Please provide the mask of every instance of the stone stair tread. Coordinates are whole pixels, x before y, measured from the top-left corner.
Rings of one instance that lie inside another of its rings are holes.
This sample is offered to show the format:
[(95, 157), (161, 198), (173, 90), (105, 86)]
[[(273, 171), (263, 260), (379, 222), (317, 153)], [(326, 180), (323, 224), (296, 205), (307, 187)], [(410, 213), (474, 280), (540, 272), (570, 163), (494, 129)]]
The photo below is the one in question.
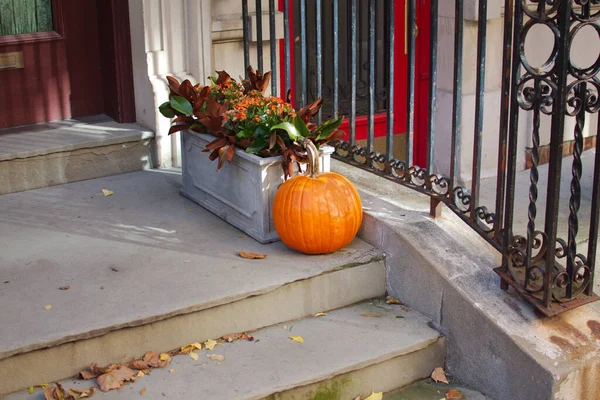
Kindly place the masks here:
[[(360, 369), (426, 348), (440, 339), (439, 333), (429, 327), (427, 318), (411, 310), (405, 309), (398, 305), (387, 305), (383, 299), (376, 299), (333, 311), (322, 317), (309, 317), (276, 325), (253, 332), (254, 342), (244, 340), (218, 344), (213, 351), (199, 350), (197, 362), (187, 355), (174, 357), (172, 363), (163, 369), (155, 369), (148, 375), (127, 386), (120, 391), (100, 392), (95, 397), (106, 400), (136, 398), (145, 387), (144, 399), (241, 399), (246, 400), (259, 399), (294, 388), (326, 380), (338, 375)], [(29, 395), (26, 390), (7, 395), (4, 400), (42, 399), (41, 389), (36, 389), (36, 395)], [(95, 381), (82, 381), (67, 379), (62, 382), (65, 387), (78, 388), (89, 388)], [(206, 354), (218, 354), (226, 357), (223, 362), (211, 361)], [(298, 343), (288, 338), (292, 335), (303, 337), (304, 343)], [(360, 314), (376, 314), (380, 317), (367, 317)]]
[[(338, 269), (363, 264), (383, 257), (382, 252), (358, 239), (341, 252), (324, 256), (306, 256), (288, 249), (281, 243), (261, 245), (194, 203), (179, 195), (180, 172), (176, 170), (150, 170), (96, 179), (0, 196), (0, 234), (3, 250), (0, 255), (0, 338), (0, 360), (14, 355), (71, 341), (97, 336), (116, 329), (148, 323), (176, 315), (205, 309), (270, 291), (291, 282), (306, 279)], [(264, 253), (268, 256), (263, 260), (245, 260), (236, 255), (237, 251)], [(115, 195), (104, 197), (100, 189), (111, 189)], [(69, 290), (58, 290), (68, 284)]]

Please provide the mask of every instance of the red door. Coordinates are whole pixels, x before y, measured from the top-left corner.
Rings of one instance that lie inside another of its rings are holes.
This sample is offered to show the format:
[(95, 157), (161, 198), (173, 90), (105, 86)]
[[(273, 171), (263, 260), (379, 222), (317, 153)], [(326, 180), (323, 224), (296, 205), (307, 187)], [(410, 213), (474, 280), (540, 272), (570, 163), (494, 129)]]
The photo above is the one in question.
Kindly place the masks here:
[[(100, 32), (107, 24), (99, 18), (98, 5), (101, 11), (107, 6), (111, 15), (115, 14), (114, 1), (102, 0), (2, 0), (0, 12), (0, 128), (107, 113), (107, 102), (113, 95), (106, 92), (105, 86), (111, 87), (112, 81), (103, 82), (103, 78), (110, 77), (110, 70), (106, 70), (107, 59), (101, 56)], [(112, 44), (112, 36), (102, 34), (103, 42)]]

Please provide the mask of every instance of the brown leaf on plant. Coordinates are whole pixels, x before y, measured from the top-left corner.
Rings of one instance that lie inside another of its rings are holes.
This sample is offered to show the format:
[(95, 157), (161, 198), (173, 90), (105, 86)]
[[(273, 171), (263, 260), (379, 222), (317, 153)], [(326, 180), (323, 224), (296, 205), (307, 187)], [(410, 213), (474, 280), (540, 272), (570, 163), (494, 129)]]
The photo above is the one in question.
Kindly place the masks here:
[(171, 95), (181, 95), (179, 91), (180, 85), (181, 85), (179, 81), (175, 78), (171, 76), (167, 76), (168, 85), (170, 89)]
[(436, 382), (441, 382), (447, 384), (449, 384), (448, 380), (442, 367), (436, 367), (433, 371), (431, 375), (431, 378)]
[(224, 71), (216, 71), (218, 75), (218, 80), (217, 78), (216, 84), (222, 87), (226, 86), (232, 79), (228, 73)]
[(246, 93), (252, 90), (256, 90), (263, 94), (267, 88), (270, 82), (271, 72), (269, 71), (263, 75), (260, 71), (256, 71), (249, 65), (247, 69), (250, 81), (243, 81), (244, 88)]
[(136, 372), (128, 367), (120, 364), (117, 368), (113, 369), (102, 375), (97, 378), (97, 382), (98, 386), (101, 391), (106, 392), (110, 390), (120, 389), (124, 383), (129, 382), (135, 381), (136, 377)]
[(459, 390), (455, 389), (451, 389), (445, 394), (446, 399), (451, 400), (462, 399), (464, 398), (462, 393)]
[(361, 316), (366, 317), (381, 317), (381, 315), (380, 314), (366, 313), (364, 314), (360, 314)]
[(254, 341), (254, 337), (250, 334), (246, 332), (242, 332), (244, 333), (237, 333), (225, 335), (221, 338), (224, 340), (228, 342), (232, 342), (236, 340), (243, 340)]
[(261, 254), (249, 252), (237, 252), (238, 255), (243, 258), (248, 259), (264, 259), (268, 256), (265, 254)]
[(319, 111), (324, 101), (322, 98), (319, 98), (312, 103), (302, 108), (297, 112), (297, 116), (301, 118), (303, 122), (308, 123)]
[(189, 80), (185, 79), (181, 84), (179, 88), (179, 92), (181, 96), (185, 98), (192, 104), (194, 104), (198, 99), (198, 94), (196, 90)]

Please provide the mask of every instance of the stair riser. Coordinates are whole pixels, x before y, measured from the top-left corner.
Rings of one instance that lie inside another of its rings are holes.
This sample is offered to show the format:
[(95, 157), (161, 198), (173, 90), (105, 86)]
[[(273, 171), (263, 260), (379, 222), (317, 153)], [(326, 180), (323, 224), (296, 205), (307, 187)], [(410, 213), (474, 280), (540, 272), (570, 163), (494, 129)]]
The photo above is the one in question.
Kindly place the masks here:
[(135, 327), (117, 330), (104, 335), (13, 356), (0, 361), (0, 394), (10, 393), (30, 386), (59, 380), (74, 375), (94, 362), (102, 365), (140, 357), (148, 350), (167, 351), (192, 342), (221, 337), (225, 334), (251, 330), (298, 318), (321, 311), (334, 309), (385, 294), (386, 272), (383, 260), (347, 268), (288, 284), (263, 294), (220, 306)]
[(446, 349), (445, 339), (441, 337), (427, 347), (360, 369), (333, 377), (328, 380), (274, 394), (261, 400), (302, 400), (325, 399), (339, 400), (354, 399), (360, 394), (362, 399), (370, 395), (372, 390), (387, 392), (403, 387), (418, 380), (429, 377), (433, 369), (444, 365)]
[(151, 168), (151, 153), (148, 141), (137, 141), (90, 148), (80, 149), (0, 162), (0, 195), (102, 177), (143, 170)]

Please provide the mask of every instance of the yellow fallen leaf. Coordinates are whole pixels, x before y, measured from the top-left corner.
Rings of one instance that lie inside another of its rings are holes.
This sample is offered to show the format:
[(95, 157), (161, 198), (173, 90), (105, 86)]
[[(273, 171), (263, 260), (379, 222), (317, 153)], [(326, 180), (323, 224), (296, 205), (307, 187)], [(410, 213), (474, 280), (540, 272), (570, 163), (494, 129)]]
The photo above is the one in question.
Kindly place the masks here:
[(435, 382), (441, 382), (446, 384), (450, 384), (449, 383), (443, 369), (444, 368), (438, 367), (433, 370), (431, 377)]
[(144, 388), (140, 391), (140, 395), (144, 395), (146, 393), (147, 389), (145, 388)]
[(136, 376), (139, 377), (144, 377), (145, 375), (145, 373), (144, 372), (140, 370)]
[(161, 361), (171, 362), (171, 356), (169, 354), (165, 353), (160, 353), (160, 357), (159, 357)]
[(208, 339), (204, 344), (207, 350), (208, 350), (212, 351), (217, 344), (217, 342), (211, 339)]
[(106, 189), (102, 189), (102, 192), (105, 197), (107, 197), (113, 195), (114, 193), (113, 191)]
[(327, 316), (327, 313), (321, 312), (318, 313), (313, 316), (318, 317)]
[(360, 314), (361, 316), (366, 317), (381, 317), (381, 315), (377, 314), (369, 313), (365, 313), (367, 314)]
[(49, 310), (53, 307), (51, 305), (47, 305), (43, 308), (47, 311)]
[(304, 339), (300, 336), (289, 336), (290, 339), (297, 342), (302, 343), (304, 343)]
[(214, 354), (207, 354), (207, 357), (214, 361), (224, 361), (225, 359), (226, 358), (222, 355)]
[(39, 386), (43, 389), (44, 389), (50, 385), (46, 383), (41, 384)]
[(387, 297), (386, 302), (388, 304), (398, 304), (402, 305), (404, 303), (399, 300), (399, 299), (392, 297)]
[(267, 257), (267, 255), (265, 254), (261, 254), (249, 252), (237, 252), (238, 255), (243, 258), (250, 259), (263, 259)]
[(29, 394), (33, 394), (35, 389), (34, 388), (33, 386), (30, 386), (28, 390)]
[(363, 400), (382, 400), (383, 398), (383, 393), (381, 392), (376, 392), (378, 393), (372, 392), (372, 394)]
[(173, 373), (177, 370), (173, 369), (170, 369), (169, 372), (171, 373)]
[(181, 353), (186, 354), (187, 354), (195, 350), (201, 350), (202, 348), (202, 344), (201, 344), (197, 342), (181, 347)]
[(190, 358), (192, 358), (194, 360), (198, 360), (198, 354), (193, 352), (193, 351), (189, 353)]
[(189, 207), (191, 208), (188, 208), (189, 211), (193, 211), (193, 208)]
[(451, 400), (455, 400), (462, 399), (464, 398), (462, 394), (459, 390), (455, 389), (451, 389), (445, 394), (446, 399)]

